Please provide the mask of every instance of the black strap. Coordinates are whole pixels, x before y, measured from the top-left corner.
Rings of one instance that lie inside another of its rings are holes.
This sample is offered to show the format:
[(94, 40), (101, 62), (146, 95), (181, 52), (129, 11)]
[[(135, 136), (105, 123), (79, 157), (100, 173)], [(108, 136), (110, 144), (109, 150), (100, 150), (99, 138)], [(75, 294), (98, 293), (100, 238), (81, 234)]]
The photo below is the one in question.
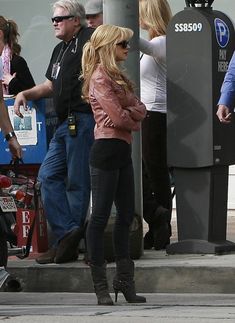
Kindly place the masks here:
[(11, 165), (18, 166), (20, 164), (24, 164), (23, 159), (21, 158), (14, 158), (16, 159), (12, 159), (10, 162)]

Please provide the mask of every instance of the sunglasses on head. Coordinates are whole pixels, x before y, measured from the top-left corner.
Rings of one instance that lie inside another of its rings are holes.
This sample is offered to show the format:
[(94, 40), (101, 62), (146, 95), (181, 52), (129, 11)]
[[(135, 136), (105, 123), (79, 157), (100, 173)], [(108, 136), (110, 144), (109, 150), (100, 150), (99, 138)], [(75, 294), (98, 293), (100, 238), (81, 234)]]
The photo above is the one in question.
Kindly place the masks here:
[(124, 49), (127, 49), (125, 48), (129, 47), (129, 41), (124, 40), (124, 41), (118, 43), (116, 44), (120, 46)]
[(57, 23), (62, 22), (64, 20), (71, 19), (69, 18), (74, 18), (74, 16), (72, 15), (68, 15), (64, 16), (56, 16), (51, 18), (53, 24), (55, 21)]

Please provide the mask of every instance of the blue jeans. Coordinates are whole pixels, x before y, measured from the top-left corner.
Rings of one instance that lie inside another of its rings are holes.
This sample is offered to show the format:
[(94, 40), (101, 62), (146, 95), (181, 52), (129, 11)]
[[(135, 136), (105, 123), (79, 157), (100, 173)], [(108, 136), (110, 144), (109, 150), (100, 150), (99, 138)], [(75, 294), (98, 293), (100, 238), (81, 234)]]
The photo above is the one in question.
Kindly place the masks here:
[(115, 203), (117, 212), (113, 232), (113, 238), (115, 258), (117, 259), (129, 258), (129, 231), (134, 215), (134, 176), (132, 163), (129, 164), (121, 168), (113, 170), (104, 170), (92, 167), (91, 168), (92, 203), (92, 213), (87, 230), (87, 245), (89, 260), (94, 265), (101, 266), (104, 262), (104, 248), (103, 244), (104, 236), (104, 231), (110, 215), (113, 202)]
[(76, 113), (78, 120), (78, 132), (76, 137), (71, 137), (68, 132), (67, 120), (62, 123), (57, 129), (50, 143), (48, 152), (40, 168), (38, 177), (41, 184), (41, 192), (44, 209), (52, 232), (56, 239), (55, 245), (69, 232), (82, 226), (86, 217), (89, 204), (90, 192), (89, 152), (94, 139), (93, 130), (94, 132), (94, 119), (92, 114)]

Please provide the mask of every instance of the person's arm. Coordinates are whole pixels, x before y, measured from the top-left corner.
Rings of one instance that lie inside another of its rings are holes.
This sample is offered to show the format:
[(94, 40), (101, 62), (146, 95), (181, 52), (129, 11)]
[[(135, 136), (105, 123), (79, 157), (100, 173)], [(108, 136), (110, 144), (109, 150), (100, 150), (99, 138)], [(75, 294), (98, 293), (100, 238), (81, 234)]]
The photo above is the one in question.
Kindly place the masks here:
[(22, 158), (22, 150), (20, 145), (18, 142), (12, 126), (11, 123), (7, 109), (4, 102), (2, 90), (2, 81), (0, 81), (0, 127), (8, 143), (9, 148), (13, 158)]
[(145, 118), (146, 114), (146, 108), (145, 106), (140, 100), (137, 96), (135, 96), (134, 103), (135, 104), (126, 108), (130, 111), (130, 115), (133, 120), (137, 121), (141, 121)]
[[(135, 131), (139, 130), (140, 126), (139, 122), (135, 121), (131, 116), (131, 112), (127, 109), (122, 107), (120, 103), (119, 99), (113, 87), (111, 80), (102, 77), (100, 78), (96, 78), (91, 81), (92, 95), (102, 108), (107, 115), (111, 121), (110, 125), (114, 124), (114, 127), (130, 131)], [(109, 125), (109, 121), (107, 118), (106, 123), (107, 127)]]
[(150, 41), (146, 40), (142, 38), (139, 39), (139, 48), (141, 52), (148, 55), (158, 59), (165, 59), (166, 55), (166, 41), (165, 36), (161, 36), (163, 37), (158, 37), (153, 39)]
[(53, 93), (53, 85), (51, 81), (47, 79), (44, 83), (37, 85), (32, 88), (28, 90), (23, 91), (17, 94), (14, 104), (14, 110), (15, 114), (22, 118), (23, 116), (20, 111), (20, 107), (23, 106), (24, 110), (27, 110), (27, 101), (32, 100), (37, 100), (43, 97), (45, 98), (47, 97), (51, 97)]
[(233, 110), (235, 103), (235, 53), (234, 53), (231, 60), (227, 71), (221, 88), (221, 95), (218, 104), (217, 116), (221, 122), (225, 123), (229, 123), (231, 120), (232, 115), (231, 112)]

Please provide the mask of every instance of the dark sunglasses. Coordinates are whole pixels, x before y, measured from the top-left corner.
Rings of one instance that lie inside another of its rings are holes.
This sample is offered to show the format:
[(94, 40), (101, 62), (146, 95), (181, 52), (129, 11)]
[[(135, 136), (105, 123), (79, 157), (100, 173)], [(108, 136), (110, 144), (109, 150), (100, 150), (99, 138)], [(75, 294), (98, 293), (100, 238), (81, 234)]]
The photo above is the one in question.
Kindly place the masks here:
[(122, 42), (115, 44), (120, 46), (124, 49), (126, 49), (129, 45), (129, 41), (124, 40), (124, 42), (123, 40)]
[(57, 23), (62, 22), (64, 20), (71, 19), (69, 18), (74, 18), (74, 16), (72, 15), (68, 15), (64, 16), (56, 16), (51, 18), (53, 24), (55, 21)]

